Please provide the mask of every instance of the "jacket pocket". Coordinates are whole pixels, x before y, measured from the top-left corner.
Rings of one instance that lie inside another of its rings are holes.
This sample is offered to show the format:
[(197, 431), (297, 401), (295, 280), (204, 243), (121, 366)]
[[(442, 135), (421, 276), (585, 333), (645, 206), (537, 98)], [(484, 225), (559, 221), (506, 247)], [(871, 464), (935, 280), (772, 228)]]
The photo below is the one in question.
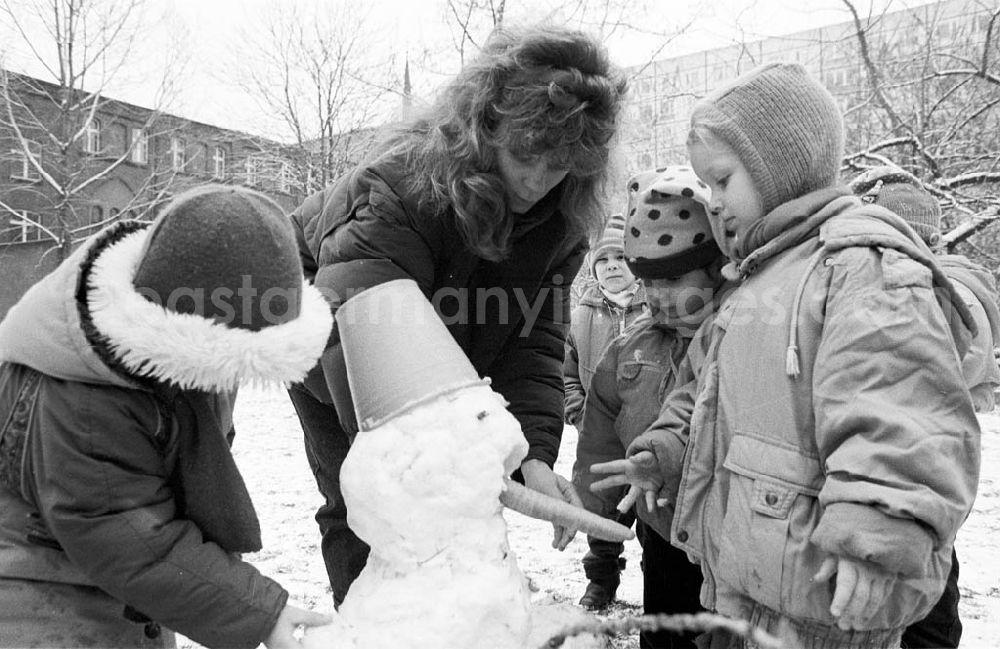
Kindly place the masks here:
[(817, 593), (808, 593), (811, 575), (818, 566), (818, 550), (809, 543), (809, 535), (818, 519), (818, 494), (824, 479), (819, 460), (792, 447), (774, 441), (737, 434), (732, 440), (723, 465), (728, 470), (729, 487), (719, 539), (718, 578), (757, 601), (777, 611), (804, 614), (812, 607), (809, 603)]
[(661, 363), (654, 360), (631, 360), (620, 364), (617, 371), (619, 396), (623, 405), (623, 410), (618, 419), (617, 425), (620, 439), (626, 447), (656, 419), (663, 401), (665, 385), (671, 374)]
[(666, 369), (661, 363), (651, 360), (629, 361), (619, 364), (618, 371), (619, 384), (622, 389), (647, 388), (653, 395), (661, 391), (666, 377)]

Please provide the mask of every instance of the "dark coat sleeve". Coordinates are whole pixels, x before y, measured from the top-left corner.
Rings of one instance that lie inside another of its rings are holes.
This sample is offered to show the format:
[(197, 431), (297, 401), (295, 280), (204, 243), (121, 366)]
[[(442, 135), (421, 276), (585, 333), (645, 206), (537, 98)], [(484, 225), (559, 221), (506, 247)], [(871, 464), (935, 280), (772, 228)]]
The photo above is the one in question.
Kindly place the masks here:
[(530, 450), (525, 460), (538, 459), (551, 466), (556, 462), (562, 433), (565, 397), (563, 378), (563, 365), (565, 357), (565, 345), (570, 313), (570, 287), (564, 280), (574, 277), (581, 266), (586, 249), (586, 243), (582, 241), (569, 251), (545, 278), (536, 297), (537, 317), (527, 318), (522, 326), (508, 340), (489, 372), (494, 388), (510, 402), (509, 410), (519, 419)]
[(71, 561), (100, 588), (153, 619), (207, 647), (257, 647), (271, 631), (289, 595), (280, 585), (214, 543), (205, 541), (195, 523), (178, 518), (174, 496), (168, 484), (169, 472), (161, 441), (154, 435), (160, 423), (150, 397), (129, 390), (48, 380), (40, 392), (40, 433), (31, 440), (34, 497), (44, 521)]
[[(419, 228), (396, 194), (373, 169), (359, 168), (326, 189), (310, 197), (291, 216), (300, 233), (300, 245), (307, 247), (315, 268), (315, 285), (324, 294), (334, 313), (344, 301), (368, 288), (397, 279), (414, 279), (425, 295), (430, 297), (435, 276), (434, 255), (426, 232), (434, 228)], [(321, 365), (329, 395), (347, 432), (354, 435), (357, 431), (340, 340), (339, 324), (335, 323)]]

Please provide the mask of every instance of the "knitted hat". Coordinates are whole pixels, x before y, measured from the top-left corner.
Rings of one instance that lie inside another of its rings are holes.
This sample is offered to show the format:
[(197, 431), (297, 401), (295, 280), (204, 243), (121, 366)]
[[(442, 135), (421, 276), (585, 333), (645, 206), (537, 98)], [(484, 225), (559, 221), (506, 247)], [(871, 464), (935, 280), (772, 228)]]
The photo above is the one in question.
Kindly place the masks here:
[(707, 214), (710, 196), (708, 187), (687, 166), (673, 166), (665, 168), (640, 172), (628, 180), (628, 213), (625, 236), (626, 263), (638, 278), (653, 279), (677, 277), (695, 269), (704, 267), (722, 254), (714, 239)]
[(758, 67), (699, 101), (692, 112), (691, 125), (693, 130), (705, 129), (732, 148), (747, 169), (761, 197), (763, 213), (766, 214), (781, 204), (810, 192), (836, 184), (844, 147), (844, 131), (842, 115), (832, 95), (799, 64), (773, 63)]
[(596, 264), (603, 254), (609, 250), (623, 251), (624, 247), (623, 237), (625, 225), (625, 219), (623, 215), (619, 214), (613, 214), (609, 218), (600, 237), (593, 246), (590, 255), (591, 262), (590, 267), (592, 275), (596, 278)]
[(940, 229), (941, 211), (939, 203), (923, 186), (915, 176), (898, 167), (886, 165), (867, 170), (851, 181), (850, 186), (853, 192), (865, 201), (885, 207), (905, 220), (920, 236), (929, 245), (934, 246), (939, 242), (941, 235)]
[(225, 325), (254, 331), (295, 318), (299, 312), (298, 300), (302, 277), (298, 249), (289, 220), (272, 200), (260, 193), (236, 187), (208, 186), (186, 193), (170, 204), (151, 228), (143, 255), (132, 282), (144, 297), (177, 313), (197, 314)]
[(118, 237), (97, 254), (88, 281), (87, 303), (94, 324), (125, 371), (189, 388), (229, 391), (244, 381), (287, 383), (301, 380), (323, 352), (332, 326), (331, 309), (317, 289), (305, 283), (293, 227), (280, 208), (263, 194), (237, 187), (210, 185), (183, 192), (167, 205), (152, 226)]

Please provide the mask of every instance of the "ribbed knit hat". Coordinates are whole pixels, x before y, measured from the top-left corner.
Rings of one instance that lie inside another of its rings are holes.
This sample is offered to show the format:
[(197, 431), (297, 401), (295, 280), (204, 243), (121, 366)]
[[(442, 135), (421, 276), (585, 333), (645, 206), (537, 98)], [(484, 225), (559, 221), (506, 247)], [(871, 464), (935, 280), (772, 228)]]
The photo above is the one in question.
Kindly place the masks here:
[(844, 131), (842, 115), (832, 95), (799, 64), (773, 63), (755, 68), (701, 100), (695, 105), (691, 118), (691, 127), (696, 131), (706, 129), (732, 149), (746, 167), (761, 197), (764, 215), (781, 204), (810, 192), (836, 184), (844, 147)]
[(707, 265), (722, 254), (714, 239), (707, 215), (710, 191), (688, 166), (671, 166), (665, 168), (640, 172), (628, 180), (628, 206), (625, 233), (625, 250), (626, 262), (636, 277), (646, 279), (673, 278)]
[(939, 244), (941, 234), (940, 228), (941, 212), (939, 203), (923, 186), (915, 176), (898, 167), (886, 165), (870, 169), (857, 176), (850, 184), (851, 190), (865, 201), (885, 207), (905, 220), (930, 247)]
[(153, 225), (133, 281), (136, 290), (149, 300), (173, 312), (199, 315), (229, 327), (255, 331), (293, 319), (298, 316), (302, 279), (301, 262), (291, 223), (278, 205), (265, 195), (244, 188), (216, 185), (209, 185), (184, 193), (167, 206)]
[(610, 250), (624, 251), (624, 243), (623, 239), (625, 224), (625, 217), (620, 214), (613, 214), (609, 218), (598, 240), (593, 244), (590, 256), (590, 269), (592, 274), (596, 279), (596, 263), (603, 253)]

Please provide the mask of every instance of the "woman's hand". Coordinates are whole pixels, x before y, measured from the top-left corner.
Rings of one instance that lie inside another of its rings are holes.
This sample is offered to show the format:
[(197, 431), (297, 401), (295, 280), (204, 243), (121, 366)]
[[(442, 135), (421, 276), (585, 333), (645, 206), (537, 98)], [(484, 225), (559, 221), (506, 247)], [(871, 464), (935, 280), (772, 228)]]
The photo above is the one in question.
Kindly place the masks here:
[[(546, 464), (540, 460), (528, 460), (521, 464), (521, 470), (526, 487), (579, 507), (584, 508), (583, 502), (570, 482), (565, 478), (557, 474)], [(574, 537), (578, 530), (553, 524), (554, 532), (552, 547), (562, 551), (567, 547)]]
[(844, 557), (829, 556), (824, 561), (819, 570), (813, 578), (816, 581), (825, 581), (836, 575), (835, 588), (829, 612), (837, 619), (837, 626), (842, 630), (865, 629), (869, 620), (882, 608), (896, 580), (895, 576), (872, 564)]
[(664, 486), (664, 481), (654, 454), (650, 451), (641, 451), (627, 458), (591, 465), (590, 469), (593, 473), (610, 475), (595, 482), (589, 487), (593, 491), (629, 485), (629, 490), (618, 504), (617, 509), (621, 512), (627, 511), (643, 495), (649, 512), (653, 512), (656, 506), (665, 506), (669, 501), (660, 494)]
[(334, 621), (328, 616), (289, 605), (286, 605), (279, 615), (273, 629), (264, 641), (265, 646), (269, 649), (302, 649), (302, 645), (295, 632), (301, 627), (310, 627), (330, 624)]

